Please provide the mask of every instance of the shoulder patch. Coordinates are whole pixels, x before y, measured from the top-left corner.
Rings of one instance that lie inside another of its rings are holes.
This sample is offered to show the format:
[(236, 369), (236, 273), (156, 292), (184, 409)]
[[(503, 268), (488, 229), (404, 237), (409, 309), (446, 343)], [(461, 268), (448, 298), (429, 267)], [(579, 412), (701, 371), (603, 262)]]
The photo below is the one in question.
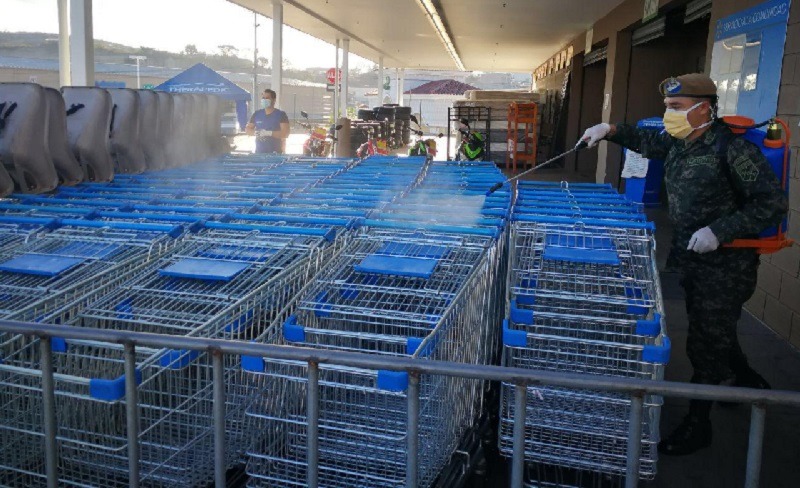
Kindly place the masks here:
[(756, 180), (759, 174), (759, 169), (751, 159), (747, 157), (739, 157), (732, 164), (733, 168), (742, 181), (747, 182), (752, 182)]

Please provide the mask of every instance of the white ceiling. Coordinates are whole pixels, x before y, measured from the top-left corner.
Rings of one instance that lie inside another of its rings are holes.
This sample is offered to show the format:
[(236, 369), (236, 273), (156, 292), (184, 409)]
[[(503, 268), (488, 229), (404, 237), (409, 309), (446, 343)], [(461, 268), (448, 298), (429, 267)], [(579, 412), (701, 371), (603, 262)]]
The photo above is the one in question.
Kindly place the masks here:
[[(585, 31), (624, 0), (433, 0), (459, 54), (467, 70), (530, 72), (574, 37)], [(330, 43), (341, 37), (350, 37), (350, 51), (375, 62), (383, 54), (385, 67), (456, 70), (455, 63), (446, 50), (432, 24), (417, 0), (284, 0), (284, 24)], [(234, 3), (269, 17), (272, 13), (272, 2), (268, 0), (229, 0)]]

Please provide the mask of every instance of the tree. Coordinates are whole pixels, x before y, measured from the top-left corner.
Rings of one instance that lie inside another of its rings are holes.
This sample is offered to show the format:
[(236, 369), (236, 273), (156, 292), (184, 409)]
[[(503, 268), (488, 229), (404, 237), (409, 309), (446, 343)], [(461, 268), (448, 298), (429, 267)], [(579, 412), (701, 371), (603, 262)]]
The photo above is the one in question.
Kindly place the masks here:
[(268, 67), (269, 63), (269, 62), (268, 58), (264, 57), (258, 57), (257, 59), (257, 63), (258, 67), (266, 69)]
[(232, 45), (219, 45), (218, 48), (220, 51), (221, 56), (226, 57), (236, 57), (238, 53), (238, 48)]
[(195, 56), (199, 54), (199, 52), (195, 44), (187, 44), (183, 50), (183, 54), (189, 56)]

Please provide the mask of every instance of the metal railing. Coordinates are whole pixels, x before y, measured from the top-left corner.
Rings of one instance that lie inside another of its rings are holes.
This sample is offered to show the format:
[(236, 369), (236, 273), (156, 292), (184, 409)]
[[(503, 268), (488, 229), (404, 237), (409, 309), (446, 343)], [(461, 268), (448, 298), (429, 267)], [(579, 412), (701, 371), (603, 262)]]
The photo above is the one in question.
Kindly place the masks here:
[[(800, 392), (768, 390), (596, 376), (583, 374), (549, 372), (497, 366), (478, 365), (371, 355), (367, 354), (200, 338), (84, 328), (0, 320), (0, 331), (38, 337), (40, 349), (47, 486), (53, 488), (58, 487), (56, 431), (55, 387), (51, 338), (76, 339), (124, 345), (129, 487), (139, 487), (139, 430), (135, 354), (136, 346), (203, 351), (211, 354), (213, 370), (213, 398), (215, 486), (224, 488), (226, 475), (225, 450), (225, 414), (224, 355), (244, 355), (276, 360), (302, 361), (308, 363), (307, 413), (308, 423), (307, 462), (307, 485), (312, 488), (318, 487), (319, 364), (327, 364), (377, 370), (405, 371), (409, 374), (407, 422), (408, 426), (406, 487), (416, 488), (419, 414), (419, 378), (421, 374), (449, 376), (492, 381), (502, 381), (514, 384), (517, 412), (524, 411), (528, 386), (545, 385), (629, 393), (632, 401), (629, 422), (626, 487), (630, 488), (638, 486), (641, 424), (644, 397), (649, 394), (671, 397), (751, 404), (751, 419), (745, 481), (745, 488), (753, 488), (759, 485), (766, 405), (783, 405), (800, 407)], [(514, 421), (514, 438), (512, 464), (512, 488), (523, 487), (525, 415), (516, 415)]]

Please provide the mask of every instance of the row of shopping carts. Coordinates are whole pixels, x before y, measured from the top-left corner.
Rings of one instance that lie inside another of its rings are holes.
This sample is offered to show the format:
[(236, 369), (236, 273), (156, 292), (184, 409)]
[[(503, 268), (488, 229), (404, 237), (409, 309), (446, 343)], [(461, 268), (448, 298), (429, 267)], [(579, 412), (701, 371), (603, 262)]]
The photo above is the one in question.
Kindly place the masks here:
[[(639, 206), (627, 201), (607, 185), (573, 185), (538, 182), (520, 182), (510, 225), (507, 316), (503, 326), (503, 364), (523, 368), (644, 379), (661, 379), (671, 348), (664, 326), (664, 312), (655, 259), (654, 226), (646, 220)], [(513, 423), (516, 415), (525, 415), (525, 457), (530, 462), (616, 476), (625, 474), (627, 450), (641, 449), (640, 478), (652, 479), (656, 471), (660, 397), (648, 396), (645, 400), (641, 446), (628, 446), (630, 399), (624, 394), (546, 386), (528, 387), (525, 412), (515, 412), (514, 385), (502, 384), (499, 442), (502, 453), (510, 457), (513, 449)]]
[[(114, 183), (84, 184), (44, 196), (18, 195), (0, 202), (0, 301), (4, 318), (66, 324), (83, 327), (202, 337), (248, 340), (266, 335), (277, 318), (323, 264), (334, 258), (348, 240), (355, 222), (403, 195), (421, 179), (427, 162), (423, 159), (382, 160), (383, 178), (373, 178), (383, 192), (351, 216), (352, 206), (319, 192), (324, 186), (339, 194), (355, 194), (370, 176), (354, 161), (227, 157), (213, 165), (120, 177)], [(53, 340), (60, 486), (127, 486), (127, 444), (124, 385), (124, 348), (90, 341)], [(144, 486), (203, 486), (213, 477), (212, 395), (211, 359), (207, 354), (139, 347), (136, 351), (136, 379), (139, 397), (141, 477)], [(44, 486), (39, 343), (34, 337), (3, 335), (0, 352), (0, 486)], [(227, 465), (240, 463), (251, 440), (243, 413), (253, 394), (237, 381), (241, 374), (236, 357), (225, 362)]]
[[(504, 177), (492, 164), (433, 162), (425, 168), (423, 178), (412, 190), (358, 223), (358, 232), (312, 280), (257, 341), (272, 344), (290, 344), (329, 350), (351, 351), (395, 357), (408, 357), (487, 365), (494, 359), (501, 316), (494, 309), (504, 296), (502, 270), (505, 221), (510, 210), (511, 194), (503, 189), (494, 198), (486, 198), (485, 192)], [(319, 485), (329, 487), (406, 487), (409, 465), (407, 461), (409, 377), (406, 373), (320, 365), (319, 379), (318, 462)], [(251, 487), (305, 487), (308, 478), (307, 383), (307, 364), (299, 362), (266, 360), (252, 357), (242, 359), (242, 382), (250, 386), (256, 399), (248, 405), (249, 432), (254, 433), (248, 455), (247, 471)], [(482, 381), (421, 375), (420, 382), (418, 470), (410, 477), (421, 487), (429, 487), (452, 456), (463, 434), (474, 424), (483, 407), (485, 386)]]

